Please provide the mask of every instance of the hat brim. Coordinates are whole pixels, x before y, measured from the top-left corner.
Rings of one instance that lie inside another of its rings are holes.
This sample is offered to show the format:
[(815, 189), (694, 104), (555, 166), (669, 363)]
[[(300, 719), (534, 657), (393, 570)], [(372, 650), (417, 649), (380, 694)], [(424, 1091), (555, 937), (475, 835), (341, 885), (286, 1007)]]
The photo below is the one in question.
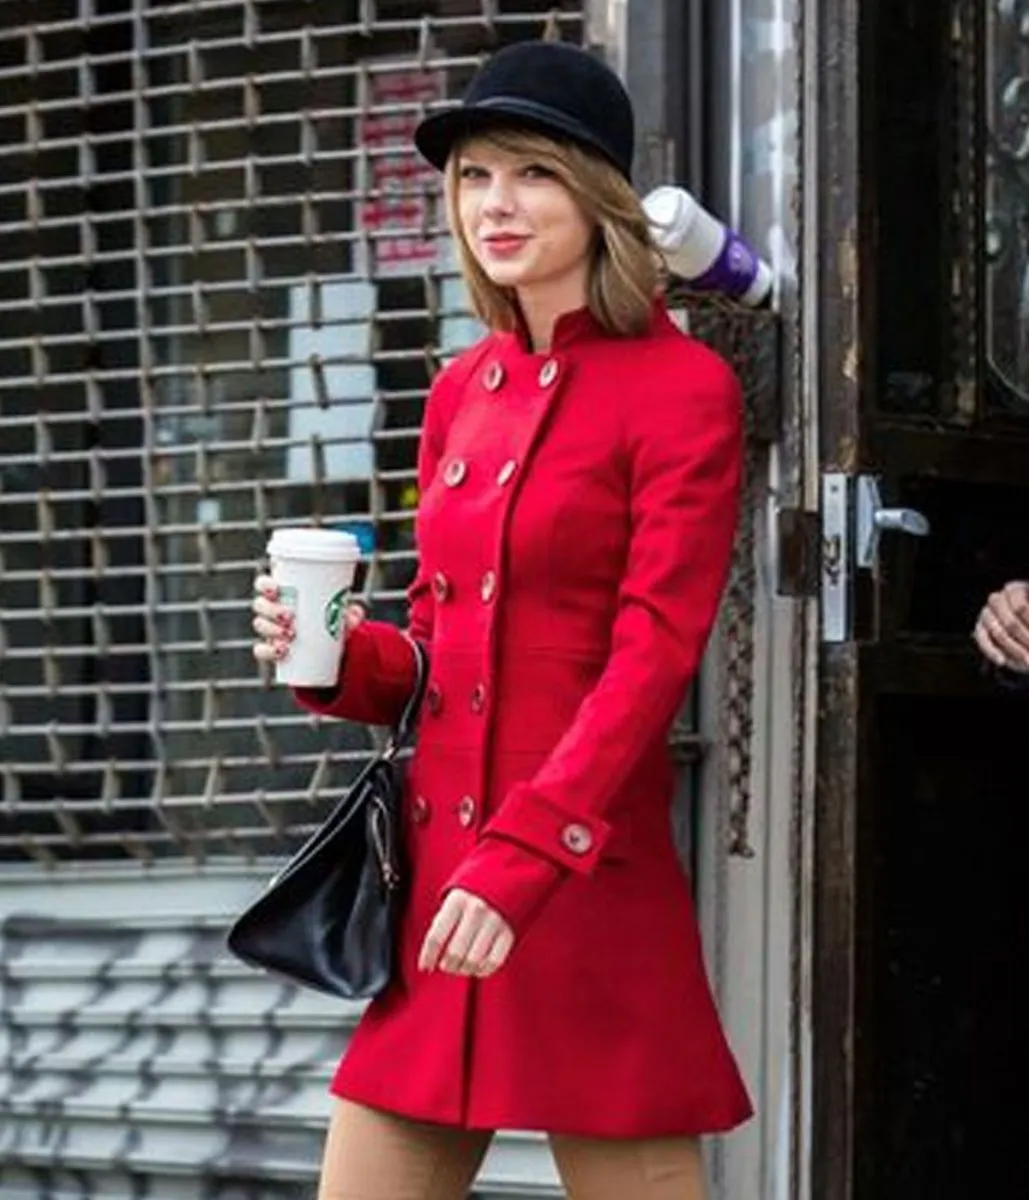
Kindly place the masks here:
[(630, 172), (629, 164), (617, 162), (586, 127), (563, 113), (544, 105), (514, 97), (493, 97), (488, 100), (447, 110), (427, 117), (417, 126), (414, 136), (416, 148), (431, 165), (442, 171), (456, 145), (469, 137), (501, 128), (525, 129), (555, 138), (575, 142), (610, 162), (628, 179)]

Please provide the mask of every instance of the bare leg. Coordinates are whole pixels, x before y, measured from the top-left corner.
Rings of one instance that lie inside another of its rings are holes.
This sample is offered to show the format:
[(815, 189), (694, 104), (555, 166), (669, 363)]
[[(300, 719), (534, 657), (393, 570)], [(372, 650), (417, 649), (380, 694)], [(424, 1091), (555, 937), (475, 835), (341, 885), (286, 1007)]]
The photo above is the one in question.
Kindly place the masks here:
[(550, 1141), (558, 1171), (570, 1200), (707, 1200), (707, 1191), (700, 1144), (696, 1139), (683, 1137), (648, 1139), (600, 1139), (552, 1135)]
[(464, 1200), (485, 1155), (492, 1135), (485, 1131), (467, 1131), (452, 1127), (412, 1121), (341, 1099), (333, 1113), (326, 1140), (318, 1200)]

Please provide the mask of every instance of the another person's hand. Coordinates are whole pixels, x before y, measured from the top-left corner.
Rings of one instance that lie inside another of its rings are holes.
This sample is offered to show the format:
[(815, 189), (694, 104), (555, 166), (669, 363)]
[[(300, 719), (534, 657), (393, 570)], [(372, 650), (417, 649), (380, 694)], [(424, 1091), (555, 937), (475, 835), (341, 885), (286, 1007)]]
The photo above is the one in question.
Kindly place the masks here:
[(1029, 672), (1029, 582), (1013, 582), (991, 596), (981, 612), (974, 631), (974, 638), (981, 652), (995, 665), (1017, 671)]
[[(282, 659), (288, 654), (290, 645), (295, 636), (295, 621), (291, 609), (278, 603), (279, 589), (271, 575), (262, 574), (257, 577), (254, 584), (253, 613), (253, 629), (258, 639), (253, 646), (253, 656), (260, 662), (273, 663)], [(345, 616), (346, 628), (348, 632), (358, 626), (366, 617), (364, 605), (353, 603), (348, 606)]]
[(428, 931), (419, 956), (419, 968), (424, 971), (439, 969), (450, 974), (481, 977), (490, 976), (503, 966), (514, 944), (514, 933), (504, 918), (479, 897), (461, 889), (453, 889), (447, 894)]

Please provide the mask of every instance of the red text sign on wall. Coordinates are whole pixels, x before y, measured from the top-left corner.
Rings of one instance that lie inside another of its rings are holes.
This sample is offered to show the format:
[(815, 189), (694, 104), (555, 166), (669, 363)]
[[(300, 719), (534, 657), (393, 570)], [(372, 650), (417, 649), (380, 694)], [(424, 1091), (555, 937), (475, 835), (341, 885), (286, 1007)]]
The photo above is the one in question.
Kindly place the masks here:
[(440, 186), (437, 173), (414, 151), (413, 134), (420, 117), (418, 105), (433, 103), (443, 98), (443, 80), (439, 74), (413, 69), (403, 69), (370, 74), (364, 114), (359, 126), (360, 145), (366, 151), (368, 199), (361, 205), (361, 227), (372, 235), (370, 239), (372, 259), (368, 272), (378, 276), (414, 274), (438, 264), (441, 249), (439, 239), (426, 235), (431, 215), (431, 202), (426, 196)]

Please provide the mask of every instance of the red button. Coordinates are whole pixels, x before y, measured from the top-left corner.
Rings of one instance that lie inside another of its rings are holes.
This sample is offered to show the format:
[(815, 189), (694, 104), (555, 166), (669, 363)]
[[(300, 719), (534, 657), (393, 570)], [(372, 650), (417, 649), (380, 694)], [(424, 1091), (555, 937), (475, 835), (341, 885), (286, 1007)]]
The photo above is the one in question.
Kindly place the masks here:
[(426, 691), (425, 700), (426, 705), (430, 714), (435, 716), (441, 712), (443, 704), (443, 697), (442, 692), (438, 685), (433, 683), (429, 685)]
[(477, 714), (481, 714), (485, 708), (486, 694), (486, 686), (480, 683), (476, 685), (471, 694), (470, 705), (472, 712)]
[(443, 572), (437, 572), (433, 577), (432, 586), (433, 594), (437, 602), (443, 603), (450, 596), (450, 586), (449, 581)]
[(457, 807), (457, 815), (460, 825), (465, 828), (470, 828), (474, 823), (476, 816), (476, 804), (474, 799), (470, 796), (466, 795), (460, 801)]
[(497, 586), (497, 575), (491, 570), (485, 573), (482, 578), (480, 588), (480, 592), (482, 601), (487, 604), (491, 602), (496, 594)]
[(428, 821), (430, 813), (430, 807), (428, 801), (422, 795), (416, 795), (411, 802), (411, 815), (413, 823), (417, 825), (423, 825)]

